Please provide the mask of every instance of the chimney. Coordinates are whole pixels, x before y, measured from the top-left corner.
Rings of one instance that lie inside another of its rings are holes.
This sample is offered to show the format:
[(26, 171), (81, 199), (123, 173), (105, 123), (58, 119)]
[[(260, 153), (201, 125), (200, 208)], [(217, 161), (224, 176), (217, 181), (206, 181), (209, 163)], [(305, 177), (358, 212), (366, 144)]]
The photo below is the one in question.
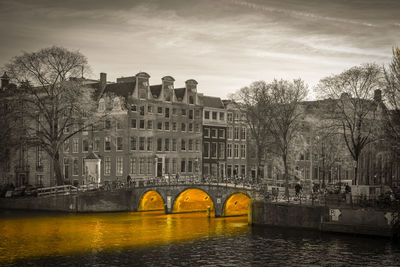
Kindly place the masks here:
[(379, 102), (383, 101), (382, 100), (382, 91), (380, 89), (376, 89), (374, 92), (374, 101)]
[(106, 86), (107, 80), (107, 74), (102, 72), (101, 74), (100, 72), (100, 86), (102, 90), (104, 90)]
[(5, 71), (4, 73), (1, 77), (1, 89), (5, 89), (9, 84), (9, 78), (7, 74), (6, 73)]

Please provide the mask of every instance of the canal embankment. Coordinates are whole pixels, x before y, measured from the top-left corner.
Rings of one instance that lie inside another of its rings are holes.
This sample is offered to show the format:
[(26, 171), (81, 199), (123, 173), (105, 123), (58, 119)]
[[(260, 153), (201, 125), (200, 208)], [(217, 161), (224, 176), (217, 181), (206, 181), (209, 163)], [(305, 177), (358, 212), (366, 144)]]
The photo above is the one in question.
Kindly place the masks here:
[(318, 230), (324, 232), (330, 232), (365, 235), (387, 237), (392, 237), (392, 224), (393, 214), (389, 211), (357, 207), (340, 207), (318, 206), (311, 206), (288, 203), (274, 203), (263, 201), (252, 201), (250, 220), (252, 224), (257, 225), (275, 226)]

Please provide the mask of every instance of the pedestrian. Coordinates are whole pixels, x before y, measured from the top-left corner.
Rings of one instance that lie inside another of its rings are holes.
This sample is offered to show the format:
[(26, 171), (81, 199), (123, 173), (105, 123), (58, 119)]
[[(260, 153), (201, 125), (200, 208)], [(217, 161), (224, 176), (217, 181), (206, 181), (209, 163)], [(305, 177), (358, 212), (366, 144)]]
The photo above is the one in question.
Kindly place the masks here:
[(131, 177), (129, 174), (127, 177), (127, 187), (130, 188), (131, 182)]
[(176, 177), (176, 181), (178, 185), (179, 183), (179, 172), (177, 172)]

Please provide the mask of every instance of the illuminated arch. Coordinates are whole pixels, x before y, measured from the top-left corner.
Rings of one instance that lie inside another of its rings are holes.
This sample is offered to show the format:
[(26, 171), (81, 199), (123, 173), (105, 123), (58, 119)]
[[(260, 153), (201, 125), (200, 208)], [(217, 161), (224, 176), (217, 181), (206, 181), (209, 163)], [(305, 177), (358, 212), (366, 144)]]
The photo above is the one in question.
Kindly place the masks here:
[(248, 215), (249, 206), (251, 201), (251, 198), (247, 195), (243, 193), (233, 193), (233, 194), (229, 196), (226, 200), (224, 204), (223, 211), (223, 216), (237, 216)]
[(162, 197), (157, 191), (152, 190), (144, 193), (140, 199), (140, 202), (138, 207), (138, 211), (148, 211), (165, 210), (165, 206), (164, 203), (165, 203)]
[(211, 197), (204, 191), (200, 189), (194, 188), (189, 188), (180, 193), (175, 199), (172, 212), (175, 213), (192, 212), (207, 211), (209, 206), (210, 211), (214, 211), (214, 203)]

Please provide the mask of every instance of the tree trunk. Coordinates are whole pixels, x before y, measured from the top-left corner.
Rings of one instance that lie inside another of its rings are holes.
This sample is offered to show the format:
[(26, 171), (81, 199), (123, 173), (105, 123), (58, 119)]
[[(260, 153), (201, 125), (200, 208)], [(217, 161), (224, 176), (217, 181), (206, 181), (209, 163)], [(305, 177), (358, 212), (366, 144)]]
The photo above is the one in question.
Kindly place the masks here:
[(358, 184), (357, 180), (358, 170), (358, 161), (356, 161), (356, 165), (354, 169), (354, 185), (357, 185)]
[(53, 159), (53, 163), (54, 173), (56, 177), (56, 184), (59, 185), (63, 185), (64, 183), (64, 181), (62, 173), (61, 165), (59, 157), (59, 153), (58, 151), (54, 154)]
[(282, 158), (284, 164), (284, 168), (285, 184), (285, 197), (286, 195), (288, 202), (289, 200), (289, 184), (288, 169), (286, 155), (283, 155)]

